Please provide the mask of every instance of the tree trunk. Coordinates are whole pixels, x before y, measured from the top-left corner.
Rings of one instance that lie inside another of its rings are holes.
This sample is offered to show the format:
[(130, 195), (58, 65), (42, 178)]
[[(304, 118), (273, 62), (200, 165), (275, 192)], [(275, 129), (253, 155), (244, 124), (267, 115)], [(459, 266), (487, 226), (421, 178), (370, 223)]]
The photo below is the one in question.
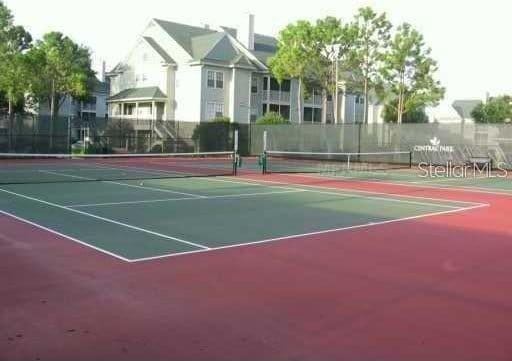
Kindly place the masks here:
[(322, 123), (325, 124), (327, 123), (327, 91), (324, 89), (322, 89)]
[(363, 120), (366, 125), (368, 122), (368, 104), (369, 94), (368, 78), (365, 78), (364, 83), (364, 101)]
[(12, 101), (9, 97), (8, 102), (8, 151), (10, 152), (12, 151), (13, 129), (14, 125), (13, 116), (13, 106)]
[(298, 119), (300, 124), (304, 123), (303, 122), (302, 100), (302, 79), (299, 79), (298, 89), (297, 96), (298, 115)]
[(55, 113), (55, 82), (56, 81), (52, 80), (52, 84), (50, 104), (50, 120), (49, 133), (50, 131), (49, 138), (49, 150), (51, 151), (53, 148), (53, 133)]

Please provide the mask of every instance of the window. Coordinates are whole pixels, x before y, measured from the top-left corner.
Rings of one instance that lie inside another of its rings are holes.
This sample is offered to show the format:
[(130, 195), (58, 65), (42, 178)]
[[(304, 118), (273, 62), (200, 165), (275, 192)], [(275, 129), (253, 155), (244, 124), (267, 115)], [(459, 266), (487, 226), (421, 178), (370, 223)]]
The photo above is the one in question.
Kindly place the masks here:
[(258, 79), (254, 77), (252, 77), (251, 84), (251, 93), (256, 94), (258, 93)]
[(278, 79), (272, 78), (270, 80), (270, 90), (274, 91), (278, 91), (280, 90), (280, 86), (277, 80)]
[(304, 107), (303, 118), (304, 122), (312, 122), (313, 120), (313, 108), (309, 107)]
[(136, 82), (143, 82), (147, 81), (148, 77), (147, 78), (147, 74), (137, 74), (136, 77)]
[(270, 104), (269, 107), (269, 112), (278, 113), (279, 113), (279, 105), (277, 104)]
[(216, 88), (221, 89), (223, 89), (224, 82), (223, 81), (223, 73), (221, 72), (216, 72)]
[(124, 115), (134, 115), (135, 113), (136, 104), (132, 103), (128, 103), (124, 105)]
[(265, 91), (268, 90), (268, 79), (269, 79), (268, 77), (264, 77), (264, 83), (263, 88)]
[(210, 88), (214, 88), (215, 86), (215, 72), (211, 71), (208, 71), (207, 74), (207, 87)]
[(86, 106), (95, 106), (97, 103), (97, 98), (95, 96), (91, 96), (84, 101), (83, 105)]
[(290, 92), (291, 84), (290, 80), (286, 79), (284, 81), (283, 79), (281, 86), (281, 90), (284, 92)]
[(148, 60), (148, 55), (147, 53), (143, 53), (142, 57), (142, 61), (145, 62)]
[(287, 120), (289, 120), (290, 116), (290, 108), (289, 106), (281, 105), (280, 109), (280, 113), (283, 118)]
[(213, 71), (208, 71), (207, 74), (207, 86), (208, 88), (212, 88), (223, 89), (224, 85), (223, 75), (225, 75), (221, 72)]
[(224, 104), (222, 103), (212, 102), (208, 102), (207, 105), (207, 118), (208, 120), (212, 120), (219, 117), (223, 117), (224, 115)]
[(358, 104), (364, 105), (365, 101), (364, 96), (360, 95), (356, 95), (355, 98), (355, 103)]

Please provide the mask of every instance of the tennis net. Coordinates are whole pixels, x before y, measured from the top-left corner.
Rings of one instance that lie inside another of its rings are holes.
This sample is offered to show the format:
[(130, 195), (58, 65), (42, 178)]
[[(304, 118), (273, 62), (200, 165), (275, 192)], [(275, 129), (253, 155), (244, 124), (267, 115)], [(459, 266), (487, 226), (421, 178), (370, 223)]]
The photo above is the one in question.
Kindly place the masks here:
[(404, 169), (412, 167), (412, 152), (397, 151), (393, 152), (346, 153), (308, 152), (266, 151), (263, 156), (263, 173), (335, 173), (355, 171), (378, 171), (396, 169)]
[(50, 154), (24, 154), (0, 153), (0, 184), (62, 183), (72, 182), (156, 179), (173, 178), (219, 176), (226, 176), (235, 175), (237, 165), (235, 152), (205, 152), (201, 153), (136, 154), (100, 154), (88, 155)]

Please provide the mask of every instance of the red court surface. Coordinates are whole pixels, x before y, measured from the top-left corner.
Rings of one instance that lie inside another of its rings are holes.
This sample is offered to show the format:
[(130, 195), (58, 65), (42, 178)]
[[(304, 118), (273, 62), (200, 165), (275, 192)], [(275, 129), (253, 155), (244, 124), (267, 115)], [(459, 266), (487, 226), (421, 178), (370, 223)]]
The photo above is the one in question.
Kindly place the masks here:
[(354, 360), (512, 360), (512, 265), (511, 196), (454, 190), (354, 181), (326, 180), (297, 176), (244, 176), (250, 179), (386, 193), (484, 203), (490, 206), (462, 212), (231, 249), (140, 263), (125, 263), (0, 214), (0, 360)]

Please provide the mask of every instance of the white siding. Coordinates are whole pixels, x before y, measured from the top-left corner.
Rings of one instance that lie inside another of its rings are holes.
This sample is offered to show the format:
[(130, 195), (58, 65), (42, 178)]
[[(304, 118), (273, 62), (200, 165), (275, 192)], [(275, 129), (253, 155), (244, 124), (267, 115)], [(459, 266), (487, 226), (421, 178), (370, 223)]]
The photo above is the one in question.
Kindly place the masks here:
[(230, 111), (229, 115), (232, 121), (240, 123), (248, 123), (250, 120), (250, 98), (251, 76), (251, 71), (240, 69), (233, 69), (230, 90)]
[(176, 106), (175, 111), (175, 119), (182, 121), (199, 122), (201, 119), (202, 109), (201, 94), (202, 74), (202, 70), (200, 66), (191, 66), (183, 64), (179, 66), (176, 75), (176, 98), (175, 102)]
[[(207, 102), (224, 103), (224, 116), (228, 116), (231, 117), (229, 110), (231, 106), (230, 89), (232, 85), (232, 79), (231, 70), (221, 67), (207, 66), (203, 66), (201, 70), (202, 78), (200, 83), (201, 89), (200, 93), (201, 95), (201, 121), (205, 121), (208, 120), (207, 107)], [(207, 84), (208, 78), (208, 71), (222, 72), (223, 74), (224, 85), (222, 89), (214, 88), (209, 88)]]

